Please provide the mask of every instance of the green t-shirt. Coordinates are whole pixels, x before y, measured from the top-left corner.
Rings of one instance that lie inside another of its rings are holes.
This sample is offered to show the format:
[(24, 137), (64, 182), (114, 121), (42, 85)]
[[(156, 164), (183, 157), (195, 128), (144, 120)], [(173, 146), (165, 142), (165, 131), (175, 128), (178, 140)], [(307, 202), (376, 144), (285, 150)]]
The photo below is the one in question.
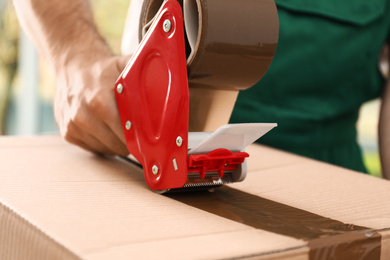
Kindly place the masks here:
[(259, 142), (271, 146), (328, 162), (360, 171), (365, 171), (360, 149), (357, 143), (356, 124), (360, 106), (365, 102), (380, 96), (384, 83), (378, 67), (378, 60), (381, 49), (390, 35), (390, 0), (357, 0), (351, 1), (329, 0), (276, 0), (280, 22), (278, 47), (273, 62), (263, 79), (253, 87), (240, 93), (231, 118), (231, 123), (248, 122), (276, 122), (279, 126), (260, 139)]

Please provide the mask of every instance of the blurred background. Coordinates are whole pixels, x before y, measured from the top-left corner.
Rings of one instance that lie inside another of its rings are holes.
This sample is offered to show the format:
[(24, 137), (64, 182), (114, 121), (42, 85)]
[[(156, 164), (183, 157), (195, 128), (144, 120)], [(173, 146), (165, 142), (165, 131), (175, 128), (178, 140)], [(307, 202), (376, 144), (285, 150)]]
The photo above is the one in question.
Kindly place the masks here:
[[(24, 135), (47, 134), (58, 133), (52, 110), (52, 102), (55, 91), (55, 83), (52, 73), (48, 67), (45, 60), (39, 54), (19, 26), (13, 5), (12, 0), (0, 0), (0, 134), (5, 135)], [(123, 29), (129, 1), (127, 0), (91, 0), (94, 10), (95, 20), (97, 21), (100, 32), (105, 36), (112, 49), (116, 54), (120, 54), (120, 46)]]
[[(55, 83), (52, 74), (45, 61), (39, 54), (20, 28), (17, 19), (11, 0), (0, 0), (0, 135), (23, 135), (56, 134), (58, 130), (54, 119), (52, 105), (55, 88)], [(121, 38), (128, 6), (130, 0), (92, 0), (95, 18), (101, 33), (107, 40), (114, 52), (119, 54)], [(366, 104), (362, 109), (358, 124), (359, 134), (359, 141), (363, 149), (365, 162), (370, 174), (377, 176), (381, 176), (380, 164), (378, 154), (377, 135), (378, 113), (380, 105), (380, 100), (375, 100)]]

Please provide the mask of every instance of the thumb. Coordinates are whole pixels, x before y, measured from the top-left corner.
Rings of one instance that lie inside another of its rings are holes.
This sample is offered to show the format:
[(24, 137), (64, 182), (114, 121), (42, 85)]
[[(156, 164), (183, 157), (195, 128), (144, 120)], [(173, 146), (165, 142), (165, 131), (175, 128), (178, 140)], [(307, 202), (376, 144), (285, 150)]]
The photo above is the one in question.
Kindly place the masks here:
[(117, 63), (118, 69), (120, 72), (123, 71), (126, 66), (133, 55), (132, 54), (128, 54), (130, 55), (119, 56), (118, 62)]

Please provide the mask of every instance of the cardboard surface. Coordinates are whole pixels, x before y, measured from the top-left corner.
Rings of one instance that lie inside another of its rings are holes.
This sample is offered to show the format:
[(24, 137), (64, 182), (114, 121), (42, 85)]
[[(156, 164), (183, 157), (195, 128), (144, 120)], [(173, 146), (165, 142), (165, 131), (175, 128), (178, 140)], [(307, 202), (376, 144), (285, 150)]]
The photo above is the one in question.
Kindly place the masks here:
[[(57, 136), (24, 138), (0, 137), (0, 259), (229, 259), (233, 258), (252, 259), (315, 259), (320, 255), (344, 253), (344, 258), (357, 247), (361, 250), (361, 259), (390, 259), (390, 204), (386, 201), (390, 196), (390, 182), (269, 148), (256, 145), (249, 147), (249, 172), (245, 181), (222, 188), (213, 193), (197, 193), (169, 196), (155, 194), (147, 188), (141, 170), (118, 159), (98, 157), (66, 143)], [(313, 216), (320, 221), (340, 226), (310, 225), (311, 220), (304, 221), (305, 216)], [(285, 214), (284, 209), (300, 216)], [(312, 232), (313, 227), (322, 227)]]

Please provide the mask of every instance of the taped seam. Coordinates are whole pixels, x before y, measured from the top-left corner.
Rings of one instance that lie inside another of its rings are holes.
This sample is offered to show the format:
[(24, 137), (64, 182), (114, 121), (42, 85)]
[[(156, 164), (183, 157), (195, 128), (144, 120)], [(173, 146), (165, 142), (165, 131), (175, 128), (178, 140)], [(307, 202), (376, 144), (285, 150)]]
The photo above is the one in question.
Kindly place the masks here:
[[(308, 259), (357, 259), (361, 260), (366, 259), (379, 259), (381, 251), (381, 236), (376, 229), (349, 224), (297, 208), (236, 189), (226, 186), (215, 190), (215, 193), (195, 193), (178, 196), (173, 194), (168, 196), (175, 200), (194, 207), (237, 222), (238, 218), (240, 223), (259, 229), (306, 241), (310, 250)], [(219, 210), (216, 205), (220, 206), (224, 210)], [(359, 256), (360, 252), (364, 252), (364, 256)], [(330, 257), (321, 258), (326, 254)]]
[(0, 201), (0, 259), (54, 259), (75, 260), (73, 259), (81, 260), (80, 256), (75, 251), (70, 249), (48, 234), (7, 205), (2, 201)]

